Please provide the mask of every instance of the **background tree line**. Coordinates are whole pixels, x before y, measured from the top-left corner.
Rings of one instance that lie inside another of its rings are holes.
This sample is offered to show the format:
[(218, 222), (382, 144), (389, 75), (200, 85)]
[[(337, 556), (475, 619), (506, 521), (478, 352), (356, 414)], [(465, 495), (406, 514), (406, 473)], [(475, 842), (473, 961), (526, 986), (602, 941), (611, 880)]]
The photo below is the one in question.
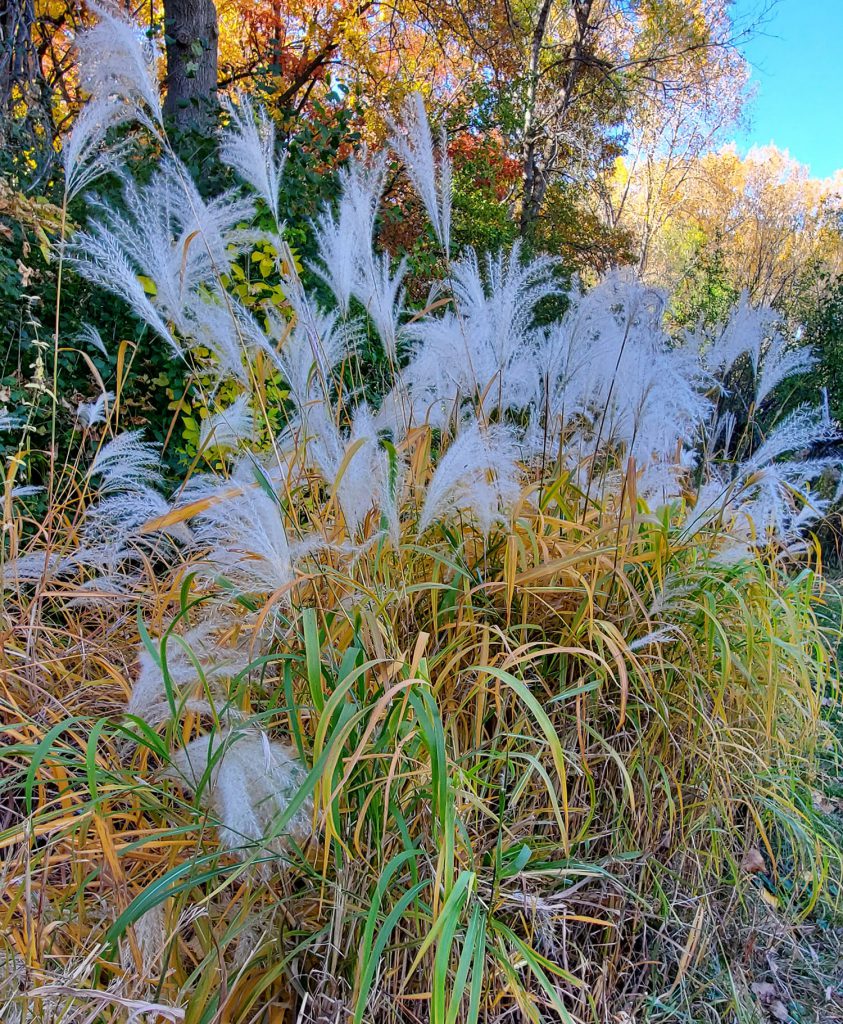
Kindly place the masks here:
[[(753, 303), (770, 303), (822, 349), (823, 362), (808, 387), (827, 387), (834, 409), (840, 409), (841, 188), (843, 177), (820, 183), (787, 154), (771, 149), (741, 157), (724, 143), (744, 116), (751, 89), (741, 44), (762, 23), (770, 5), (760, 0), (750, 18), (738, 19), (728, 0), (449, 0), (154, 0), (128, 6), (163, 50), (160, 75), (184, 160), (212, 185), (225, 173), (214, 163), (211, 130), (220, 118), (218, 95), (238, 88), (258, 94), (290, 151), (285, 198), (290, 239), (305, 264), (312, 244), (310, 222), (315, 206), (332, 198), (331, 173), (361, 144), (377, 149), (407, 93), (419, 89), (446, 133), (455, 171), (455, 239), (493, 251), (520, 236), (527, 248), (561, 255), (568, 272), (588, 279), (619, 265), (668, 291), (677, 329), (701, 318), (716, 322), (744, 291)], [(0, 172), (3, 176), (2, 227), (6, 240), (0, 297), (13, 330), (4, 356), (2, 402), (31, 383), (53, 269), (43, 257), (32, 231), (49, 229), (48, 201), (57, 195), (57, 141), (75, 116), (83, 96), (74, 61), (72, 34), (90, 20), (92, 9), (77, 0), (2, 0), (0, 20)], [(437, 257), (417, 204), (398, 174), (391, 177), (379, 230), (384, 243), (422, 273)], [(162, 365), (148, 367), (149, 378), (162, 384), (170, 416), (178, 414), (184, 382), (162, 356)], [(249, 267), (243, 289), (272, 289), (272, 281)], [(115, 309), (115, 343), (137, 329)], [(80, 297), (66, 315), (94, 300), (79, 283)], [(159, 433), (171, 427), (161, 409)]]

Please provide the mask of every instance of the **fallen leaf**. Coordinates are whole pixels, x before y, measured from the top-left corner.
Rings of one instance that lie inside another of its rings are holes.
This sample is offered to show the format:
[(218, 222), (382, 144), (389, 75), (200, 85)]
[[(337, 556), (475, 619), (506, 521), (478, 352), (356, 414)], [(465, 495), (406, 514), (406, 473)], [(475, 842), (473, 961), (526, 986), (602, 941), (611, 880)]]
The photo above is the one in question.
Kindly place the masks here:
[(774, 1020), (785, 1022), (791, 1019), (786, 1006), (780, 997), (779, 991), (776, 986), (768, 982), (755, 982), (750, 986), (752, 991), (758, 998), (767, 1015)]
[(740, 866), (742, 871), (749, 874), (755, 874), (766, 871), (766, 864), (760, 851), (756, 848), (752, 848), (745, 853)]
[(830, 814), (836, 810), (836, 802), (830, 799), (824, 794), (818, 791), (812, 791), (812, 803), (815, 810), (821, 813)]
[(788, 1021), (790, 1018), (787, 1008), (781, 1000), (774, 1000), (770, 1005), (766, 1007), (767, 1011), (772, 1018), (779, 1021)]
[(779, 906), (779, 898), (765, 888), (761, 887), (759, 890), (759, 894), (762, 900), (771, 907), (776, 908)]
[(751, 990), (759, 999), (764, 1005), (778, 998), (778, 990), (774, 985), (768, 982), (756, 982), (751, 984)]

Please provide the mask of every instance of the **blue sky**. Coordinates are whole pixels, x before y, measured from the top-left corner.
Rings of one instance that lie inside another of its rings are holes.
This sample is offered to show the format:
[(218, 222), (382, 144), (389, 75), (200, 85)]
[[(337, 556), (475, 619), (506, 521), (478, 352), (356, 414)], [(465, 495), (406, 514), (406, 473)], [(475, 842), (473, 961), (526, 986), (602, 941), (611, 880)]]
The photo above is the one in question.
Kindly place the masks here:
[[(742, 49), (752, 65), (751, 72), (757, 95), (748, 112), (751, 122), (747, 131), (737, 135), (736, 140), (742, 152), (754, 144), (763, 145), (773, 142), (801, 162), (809, 165), (813, 176), (823, 178), (843, 167), (843, 0), (779, 0), (759, 31)], [(739, 18), (758, 11), (764, 0), (736, 0), (734, 11)]]

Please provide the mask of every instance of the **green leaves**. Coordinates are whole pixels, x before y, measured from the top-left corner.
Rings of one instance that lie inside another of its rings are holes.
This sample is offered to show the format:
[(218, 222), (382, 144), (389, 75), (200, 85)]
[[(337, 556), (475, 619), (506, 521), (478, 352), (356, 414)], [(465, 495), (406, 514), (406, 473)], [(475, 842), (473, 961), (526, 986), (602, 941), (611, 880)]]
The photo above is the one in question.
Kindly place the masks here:
[(363, 965), (363, 974), (358, 998), (354, 1016), (354, 1024), (361, 1024), (365, 1010), (366, 1000), (370, 991), (379, 962), (394, 929), (408, 908), (421, 892), (429, 885), (429, 881), (423, 881), (414, 886), (400, 897), (391, 911), (386, 918), (374, 941), (367, 959), (360, 960)]
[[(512, 689), (519, 699), (529, 710), (536, 722), (550, 750), (556, 770), (562, 802), (562, 817), (556, 817), (567, 853), (569, 847), (568, 825), (569, 821), (567, 770), (565, 761), (566, 755), (562, 748), (557, 731), (539, 701), (523, 682), (507, 671), (491, 666), (486, 666), (481, 670), (499, 679)], [(563, 700), (564, 694), (556, 699)], [(473, 671), (480, 671), (479, 667)]]

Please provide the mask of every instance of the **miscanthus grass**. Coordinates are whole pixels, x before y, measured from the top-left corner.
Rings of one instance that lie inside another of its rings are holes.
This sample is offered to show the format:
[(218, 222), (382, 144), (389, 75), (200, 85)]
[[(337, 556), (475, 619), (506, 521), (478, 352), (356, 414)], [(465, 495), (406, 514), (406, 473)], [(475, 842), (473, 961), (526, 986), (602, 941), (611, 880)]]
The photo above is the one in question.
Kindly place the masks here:
[[(4, 486), (2, 683), (3, 1019), (58, 1021), (473, 1021), (739, 1020), (811, 997), (825, 1021), (839, 1012), (822, 967), (840, 896), (840, 834), (827, 778), (836, 766), (837, 620), (808, 527), (823, 513), (840, 469), (827, 451), (838, 430), (818, 408), (776, 416), (776, 386), (811, 364), (771, 314), (741, 305), (727, 324), (676, 338), (665, 327), (664, 296), (619, 273), (568, 297), (566, 314), (548, 324), (542, 305), (561, 291), (553, 259), (452, 252), (448, 152), (414, 97), (385, 154), (359, 157), (341, 173), (339, 203), (313, 217), (320, 257), (310, 270), (334, 296), (320, 303), (303, 282), (285, 242), (278, 187), (284, 164), (269, 117), (243, 96), (228, 101), (219, 154), (243, 178), (243, 189), (203, 199), (165, 138), (149, 44), (123, 16), (105, 9), (78, 44), (89, 101), (64, 150), (69, 191), (81, 191), (106, 172), (123, 178), (121, 204), (90, 198), (91, 218), (62, 254), (82, 275), (122, 296), (149, 329), (146, 343), (167, 345), (196, 370), (207, 401), (198, 457), (178, 488), (164, 486), (158, 448), (120, 424), (119, 387), (78, 408), (84, 443), (53, 481), (45, 518), (33, 523), (13, 447)], [(442, 277), (421, 313), (405, 307), (405, 266), (374, 246), (387, 160), (399, 159), (420, 196), (441, 250)], [(233, 263), (257, 241), (250, 224), (257, 201), (270, 213), (286, 304), (249, 310), (225, 287)], [(161, 164), (138, 184), (123, 162), (134, 131), (155, 133)], [(362, 393), (362, 340), (380, 349), (388, 379)], [(282, 410), (269, 409), (268, 371), (283, 379), (290, 397)], [(108, 148), (113, 125), (130, 126), (125, 143)]]

